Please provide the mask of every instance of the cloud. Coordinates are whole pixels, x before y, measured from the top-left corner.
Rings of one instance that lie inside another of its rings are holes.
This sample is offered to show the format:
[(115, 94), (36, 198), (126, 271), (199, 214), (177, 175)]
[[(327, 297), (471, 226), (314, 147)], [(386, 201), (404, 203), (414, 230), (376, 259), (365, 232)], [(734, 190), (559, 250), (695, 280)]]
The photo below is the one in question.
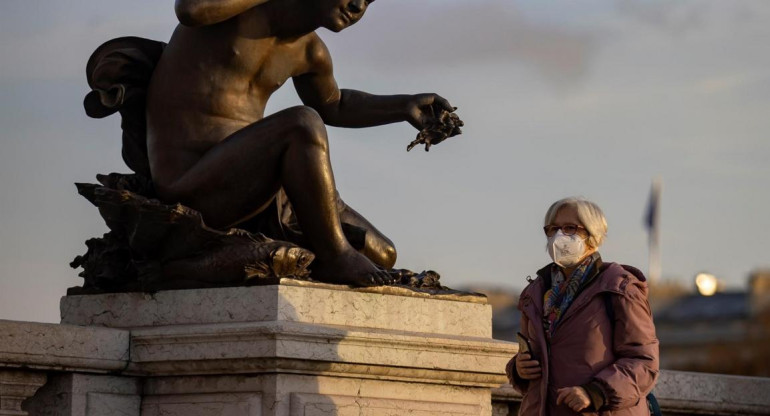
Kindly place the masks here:
[(77, 2), (73, 5), (53, 2), (42, 7), (36, 2), (10, 0), (8, 4), (3, 3), (4, 9), (0, 19), (0, 80), (54, 80), (84, 78), (85, 64), (89, 56), (100, 43), (115, 37), (130, 35), (167, 38), (174, 26), (173, 8), (169, 3), (164, 14), (158, 6), (148, 2), (146, 7), (127, 3)]
[(676, 36), (685, 35), (697, 30), (708, 30), (731, 25), (741, 27), (748, 24), (755, 23), (766, 24), (767, 18), (770, 13), (770, 2), (763, 0), (724, 1), (716, 0), (653, 0), (647, 1), (625, 0), (614, 0), (616, 10), (623, 16), (670, 35)]
[(674, 35), (682, 34), (703, 24), (705, 14), (709, 12), (711, 5), (708, 1), (697, 0), (656, 1), (617, 0), (616, 5), (619, 12), (624, 15)]
[(514, 61), (530, 67), (542, 75), (549, 83), (560, 89), (572, 87), (580, 82), (587, 73), (599, 43), (599, 38), (588, 30), (573, 28), (554, 22), (535, 21), (520, 11), (513, 2), (505, 0), (483, 0), (456, 2), (418, 2), (402, 0), (374, 4), (360, 25), (337, 37), (326, 36), (331, 44), (338, 45), (340, 50), (355, 50), (357, 58), (366, 61), (368, 65), (380, 67), (409, 66), (418, 69), (475, 64), (480, 66), (490, 62)]
[(753, 80), (745, 74), (730, 74), (728, 75), (711, 77), (700, 80), (695, 84), (695, 91), (699, 93), (708, 95), (734, 91), (752, 82)]
[[(331, 45), (339, 44), (342, 54), (355, 52), (355, 61), (380, 68), (409, 66), (419, 70), (491, 62), (512, 61), (528, 67), (539, 74), (551, 85), (559, 89), (566, 89), (577, 85), (586, 76), (599, 42), (599, 37), (587, 30), (567, 26), (562, 23), (541, 21), (529, 17), (509, 0), (439, 1), (391, 0), (374, 4), (363, 22), (337, 36), (325, 36)], [(167, 39), (176, 24), (171, 4), (144, 1), (137, 3), (79, 1), (72, 7), (53, 4), (42, 8), (30, 2), (11, 0), (5, 8), (5, 17), (0, 18), (0, 73), (4, 79), (59, 79), (81, 77), (85, 61), (96, 46), (113, 37), (129, 35)], [(24, 25), (14, 23), (24, 20)]]

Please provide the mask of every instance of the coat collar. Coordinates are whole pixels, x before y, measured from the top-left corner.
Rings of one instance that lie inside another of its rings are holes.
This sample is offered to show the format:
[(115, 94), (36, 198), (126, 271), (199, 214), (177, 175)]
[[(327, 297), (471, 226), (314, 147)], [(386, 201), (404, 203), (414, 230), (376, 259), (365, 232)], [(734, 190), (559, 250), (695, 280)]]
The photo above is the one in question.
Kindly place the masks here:
[[(591, 276), (587, 281), (581, 291), (580, 297), (586, 297), (590, 298), (602, 292), (609, 292), (619, 294), (624, 294), (629, 281), (639, 281), (643, 282), (646, 280), (643, 274), (637, 269), (633, 267), (612, 262), (608, 263), (603, 263), (600, 257), (596, 262)], [(538, 309), (542, 310), (543, 295), (550, 286), (551, 270), (555, 263), (551, 263), (537, 271), (537, 278), (526, 287), (522, 293), (521, 300), (529, 299)]]
[[(581, 291), (595, 280), (597, 276), (601, 274), (605, 270), (607, 265), (603, 263), (600, 254), (596, 253), (596, 259), (590, 271), (590, 276), (585, 280), (584, 287), (579, 290)], [(554, 267), (557, 267), (555, 263), (550, 263), (536, 272), (538, 279), (542, 280), (544, 284), (544, 291), (549, 289), (551, 285), (551, 281), (552, 271)], [(565, 276), (565, 278), (569, 278), (571, 276)]]

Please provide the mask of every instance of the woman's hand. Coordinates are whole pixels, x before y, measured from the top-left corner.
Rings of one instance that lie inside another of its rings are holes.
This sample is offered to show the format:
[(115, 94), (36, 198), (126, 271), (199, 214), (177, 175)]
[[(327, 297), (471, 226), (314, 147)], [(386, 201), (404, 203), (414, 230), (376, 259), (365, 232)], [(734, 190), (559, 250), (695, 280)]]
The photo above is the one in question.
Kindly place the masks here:
[(587, 408), (591, 405), (591, 401), (587, 391), (582, 387), (577, 386), (573, 387), (569, 387), (558, 389), (556, 403), (557, 405), (564, 404), (571, 408), (574, 412), (579, 412)]
[(517, 355), (516, 358), (516, 370), (520, 378), (527, 380), (532, 380), (540, 378), (542, 374), (539, 361), (533, 360), (529, 352), (525, 352)]

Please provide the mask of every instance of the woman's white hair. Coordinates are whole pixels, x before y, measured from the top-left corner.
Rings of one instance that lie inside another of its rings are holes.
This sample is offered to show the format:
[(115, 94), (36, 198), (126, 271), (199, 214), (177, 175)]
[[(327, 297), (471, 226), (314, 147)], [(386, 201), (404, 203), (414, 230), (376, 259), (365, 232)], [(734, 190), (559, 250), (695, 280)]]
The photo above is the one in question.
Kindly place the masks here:
[(600, 207), (596, 204), (584, 198), (578, 197), (568, 197), (555, 202), (550, 207), (546, 213), (544, 221), (545, 226), (551, 224), (560, 209), (566, 207), (572, 207), (576, 209), (578, 218), (583, 226), (588, 232), (589, 236), (587, 240), (588, 245), (593, 248), (597, 248), (601, 246), (606, 236), (608, 227), (606, 219)]

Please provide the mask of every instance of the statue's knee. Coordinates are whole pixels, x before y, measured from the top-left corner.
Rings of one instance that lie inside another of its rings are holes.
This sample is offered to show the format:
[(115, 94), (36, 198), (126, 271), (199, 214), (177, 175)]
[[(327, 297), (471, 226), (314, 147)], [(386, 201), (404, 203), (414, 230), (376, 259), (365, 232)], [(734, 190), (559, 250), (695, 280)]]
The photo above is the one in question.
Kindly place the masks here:
[(370, 259), (380, 266), (386, 269), (392, 269), (396, 262), (397, 256), (396, 250), (394, 246), (390, 244), (382, 244), (377, 247), (369, 247), (365, 252)]
[(382, 264), (385, 268), (390, 269), (395, 265), (397, 258), (397, 253), (395, 247), (392, 245), (387, 245), (383, 251), (383, 264)]
[(322, 118), (314, 109), (306, 106), (298, 106), (290, 109), (294, 125), (299, 133), (298, 137), (309, 144), (319, 146), (324, 149), (328, 149), (328, 140), (326, 132), (326, 128)]

